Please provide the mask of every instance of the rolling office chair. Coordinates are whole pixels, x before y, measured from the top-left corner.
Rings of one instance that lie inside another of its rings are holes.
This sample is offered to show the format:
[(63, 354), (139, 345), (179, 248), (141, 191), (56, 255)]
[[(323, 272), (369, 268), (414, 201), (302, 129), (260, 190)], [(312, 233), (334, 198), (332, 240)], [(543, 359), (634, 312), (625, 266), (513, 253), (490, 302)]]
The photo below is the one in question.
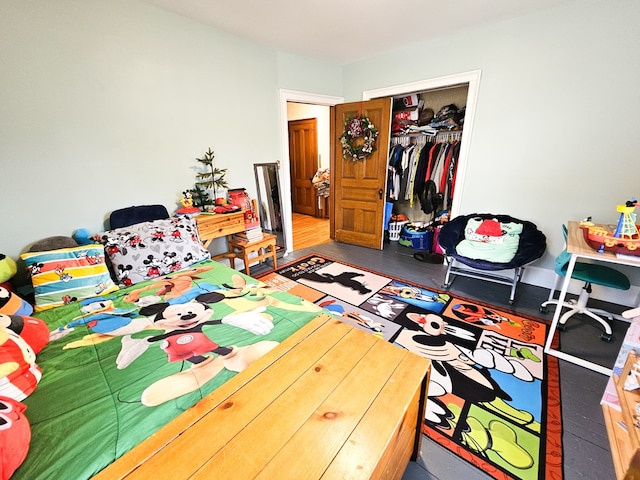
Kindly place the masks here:
[[(570, 309), (560, 317), (557, 328), (563, 332), (566, 328), (566, 321), (575, 314), (584, 314), (601, 323), (605, 331), (600, 338), (608, 343), (612, 338), (612, 330), (609, 322), (613, 320), (613, 314), (601, 309), (588, 308), (587, 304), (592, 288), (592, 284), (623, 290), (629, 290), (630, 282), (627, 276), (615, 269), (604, 265), (580, 262), (576, 263), (571, 277), (585, 282), (577, 301), (573, 300), (563, 302), (560, 308)], [(556, 259), (556, 279), (547, 301), (541, 304), (540, 309), (541, 313), (547, 313), (547, 306), (551, 304), (558, 305), (558, 300), (553, 299), (559, 280), (565, 276), (571, 256), (566, 249), (567, 227), (563, 224), (563, 232), (565, 240), (565, 248)]]

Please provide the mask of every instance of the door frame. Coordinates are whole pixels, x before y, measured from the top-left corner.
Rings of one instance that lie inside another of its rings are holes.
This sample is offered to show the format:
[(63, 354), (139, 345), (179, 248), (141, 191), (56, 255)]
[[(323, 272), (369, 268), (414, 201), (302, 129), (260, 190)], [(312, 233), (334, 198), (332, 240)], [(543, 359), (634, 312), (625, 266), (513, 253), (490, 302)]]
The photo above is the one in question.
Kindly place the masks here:
[(460, 207), (464, 189), (466, 169), (468, 162), (468, 154), (470, 146), (479, 90), (479, 86), (481, 75), (481, 69), (472, 71), (455, 74), (382, 88), (363, 91), (362, 100), (367, 101), (375, 98), (402, 95), (455, 86), (462, 84), (468, 84), (467, 100), (464, 123), (464, 132), (462, 136), (456, 174), (455, 194), (453, 199), (450, 216), (454, 217), (460, 213)]
[(282, 207), (285, 247), (284, 257), (293, 250), (292, 216), (290, 170), (291, 166), (289, 150), (287, 106), (287, 102), (304, 103), (315, 105), (334, 106), (337, 104), (344, 103), (344, 98), (335, 96), (316, 94), (290, 90), (280, 89), (279, 92), (280, 101), (281, 143), (282, 160), (279, 172), (282, 189), (283, 204)]

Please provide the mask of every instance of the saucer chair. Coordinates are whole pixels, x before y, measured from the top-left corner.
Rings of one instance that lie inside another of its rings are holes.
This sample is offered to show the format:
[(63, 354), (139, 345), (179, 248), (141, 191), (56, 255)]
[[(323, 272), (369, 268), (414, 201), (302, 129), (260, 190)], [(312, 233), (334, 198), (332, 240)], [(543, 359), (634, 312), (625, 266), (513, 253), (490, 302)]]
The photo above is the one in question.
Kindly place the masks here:
[[(599, 338), (610, 343), (612, 339), (612, 331), (610, 323), (616, 316), (605, 310), (586, 307), (592, 288), (592, 284), (623, 290), (629, 290), (630, 282), (626, 275), (616, 269), (600, 264), (595, 264), (583, 262), (576, 262), (572, 273), (571, 278), (585, 282), (578, 299), (563, 302), (560, 308), (568, 308), (569, 310), (562, 314), (558, 322), (557, 329), (561, 331), (565, 330), (568, 319), (576, 314), (584, 314), (599, 322), (605, 330)], [(556, 279), (553, 287), (550, 291), (548, 300), (541, 304), (540, 313), (547, 313), (547, 305), (558, 305), (559, 300), (553, 298), (560, 280), (566, 275), (571, 255), (566, 251), (567, 227), (563, 224), (563, 231), (565, 242), (565, 248), (556, 259)]]
[[(444, 252), (448, 266), (443, 287), (448, 290), (456, 276), (462, 276), (480, 279), (506, 285), (511, 286), (509, 305), (514, 302), (516, 288), (523, 274), (526, 265), (541, 257), (546, 249), (546, 236), (537, 227), (534, 223), (501, 214), (477, 213), (456, 217), (443, 225), (439, 233), (438, 242)], [(457, 253), (456, 247), (465, 237), (465, 228), (469, 220), (475, 218), (484, 220), (489, 219), (495, 219), (502, 223), (515, 223), (522, 224), (523, 228), (515, 255), (511, 260), (505, 263), (500, 263), (479, 259), (468, 258)], [(513, 274), (509, 275), (509, 270), (513, 270)]]

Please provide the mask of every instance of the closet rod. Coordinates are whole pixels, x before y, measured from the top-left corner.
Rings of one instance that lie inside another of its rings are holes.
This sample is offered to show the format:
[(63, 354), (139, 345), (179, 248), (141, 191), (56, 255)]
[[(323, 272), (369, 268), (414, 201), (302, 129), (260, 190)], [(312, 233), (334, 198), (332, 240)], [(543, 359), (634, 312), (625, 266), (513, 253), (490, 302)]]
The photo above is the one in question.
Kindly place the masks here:
[(434, 135), (421, 133), (413, 133), (400, 135), (391, 137), (391, 144), (394, 145), (400, 144), (405, 146), (414, 143), (424, 143), (427, 141), (434, 141), (438, 143), (443, 143), (461, 140), (462, 131), (458, 130), (456, 131), (441, 131)]

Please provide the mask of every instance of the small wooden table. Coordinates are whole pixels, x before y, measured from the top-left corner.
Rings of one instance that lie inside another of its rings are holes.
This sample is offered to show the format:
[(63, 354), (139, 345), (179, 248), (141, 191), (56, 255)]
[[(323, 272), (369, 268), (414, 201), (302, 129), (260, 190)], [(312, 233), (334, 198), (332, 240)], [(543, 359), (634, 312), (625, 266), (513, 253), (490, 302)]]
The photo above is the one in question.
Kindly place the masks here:
[[(263, 234), (263, 238), (258, 240), (252, 241), (236, 238), (232, 236), (229, 241), (230, 245), (230, 249), (234, 252), (234, 255), (229, 257), (231, 268), (235, 268), (235, 258), (242, 258), (244, 263), (246, 275), (250, 275), (250, 263), (257, 261), (260, 263), (270, 257), (272, 261), (274, 270), (277, 268), (276, 243), (277, 236), (271, 234)], [(251, 254), (257, 254), (251, 258)]]
[(400, 479), (410, 459), (416, 459), (420, 449), (430, 362), (425, 359), (327, 315), (322, 314), (304, 327), (99, 474), (97, 479), (147, 479), (151, 478), (192, 479), (352, 479)]

